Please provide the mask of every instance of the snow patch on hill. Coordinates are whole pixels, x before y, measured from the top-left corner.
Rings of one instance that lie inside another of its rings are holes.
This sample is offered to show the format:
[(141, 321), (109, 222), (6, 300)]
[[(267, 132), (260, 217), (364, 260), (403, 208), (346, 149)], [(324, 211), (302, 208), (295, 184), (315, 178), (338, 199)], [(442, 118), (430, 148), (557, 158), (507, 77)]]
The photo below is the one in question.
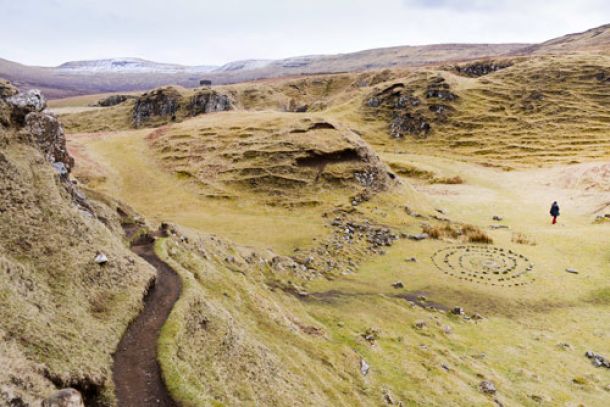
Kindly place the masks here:
[(111, 58), (97, 60), (75, 61), (65, 63), (56, 68), (60, 71), (68, 73), (169, 73), (201, 73), (210, 72), (217, 68), (216, 66), (209, 66), (205, 65), (199, 66), (186, 66), (174, 64), (160, 63), (145, 60), (137, 58)]

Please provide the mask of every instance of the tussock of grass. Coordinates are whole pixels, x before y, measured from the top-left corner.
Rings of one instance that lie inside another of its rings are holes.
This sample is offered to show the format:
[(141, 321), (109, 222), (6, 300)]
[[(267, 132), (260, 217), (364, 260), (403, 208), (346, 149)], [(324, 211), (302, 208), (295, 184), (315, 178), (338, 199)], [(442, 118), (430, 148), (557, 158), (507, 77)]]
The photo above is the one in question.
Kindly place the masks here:
[(445, 184), (450, 185), (463, 184), (464, 180), (459, 176), (455, 176), (451, 177), (441, 177), (439, 178), (435, 177), (430, 180), (430, 183), (435, 184)]
[(511, 241), (518, 244), (534, 246), (536, 245), (536, 242), (530, 237), (523, 233), (514, 233), (512, 236)]
[(493, 244), (493, 239), (486, 234), (483, 230), (478, 227), (471, 225), (455, 225), (448, 223), (440, 225), (424, 225), (421, 230), (435, 240), (446, 238), (455, 239), (459, 238), (467, 242), (474, 243)]

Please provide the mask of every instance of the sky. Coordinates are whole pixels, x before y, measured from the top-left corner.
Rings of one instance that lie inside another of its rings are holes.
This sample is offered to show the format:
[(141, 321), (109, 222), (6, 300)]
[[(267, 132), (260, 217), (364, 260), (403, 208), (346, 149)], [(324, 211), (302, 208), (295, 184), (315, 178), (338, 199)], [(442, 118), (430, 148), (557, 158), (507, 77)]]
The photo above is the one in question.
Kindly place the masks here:
[(139, 57), (155, 61), (191, 65), (220, 65), (230, 61), (248, 59), (274, 59), (302, 55), (342, 53), (389, 46), (463, 42), (470, 43), (539, 42), (569, 33), (578, 32), (610, 22), (610, 6), (607, 0), (310, 0), (215, 0), (0, 0), (0, 9), (3, 15), (0, 31), (0, 57), (30, 65), (55, 66), (67, 61), (121, 57)]

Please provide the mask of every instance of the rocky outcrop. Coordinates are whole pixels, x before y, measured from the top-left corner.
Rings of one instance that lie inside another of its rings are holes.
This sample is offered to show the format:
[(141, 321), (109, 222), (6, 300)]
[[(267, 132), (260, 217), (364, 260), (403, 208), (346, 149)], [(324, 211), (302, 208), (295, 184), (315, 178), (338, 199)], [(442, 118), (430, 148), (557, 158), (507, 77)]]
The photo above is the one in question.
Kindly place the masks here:
[(180, 93), (174, 87), (167, 87), (158, 89), (145, 93), (137, 99), (133, 110), (132, 117), (134, 126), (138, 127), (151, 122), (155, 119), (176, 120), (176, 116), (182, 100)]
[(232, 105), (228, 96), (211, 90), (202, 90), (192, 96), (187, 106), (187, 111), (190, 116), (194, 116), (205, 113), (227, 111), (232, 109)]
[(43, 111), (46, 107), (46, 100), (39, 90), (35, 89), (22, 93), (18, 93), (5, 99), (13, 108), (12, 117), (13, 122), (19, 125), (23, 124), (26, 116), (30, 113)]
[(187, 117), (192, 117), (201, 114), (214, 112), (227, 111), (232, 109), (232, 103), (230, 98), (226, 95), (210, 89), (201, 89), (188, 99), (179, 92), (174, 87), (167, 87), (158, 89), (144, 94), (137, 99), (133, 109), (132, 115), (133, 125), (139, 127), (146, 125), (152, 126), (178, 120)]
[(500, 61), (496, 62), (492, 61), (481, 61), (463, 65), (457, 65), (452, 68), (455, 72), (464, 76), (473, 77), (478, 77), (486, 75), (509, 67), (513, 65), (512, 61)]
[[(459, 97), (450, 90), (450, 85), (446, 83), (443, 77), (439, 76), (421, 83), (408, 87), (403, 83), (396, 83), (370, 96), (365, 102), (366, 114), (377, 118), (381, 117), (388, 121), (389, 133), (394, 138), (400, 139), (408, 135), (418, 138), (426, 138), (433, 128), (433, 124), (445, 121), (455, 109), (450, 105)], [(420, 90), (422, 86), (426, 86), (424, 90)]]
[(30, 90), (24, 93), (20, 93), (8, 83), (0, 83), (0, 123), (5, 127), (11, 127), (18, 130), (18, 136), (23, 140), (37, 147), (44, 155), (47, 160), (52, 163), (58, 172), (68, 174), (71, 170), (75, 162), (67, 150), (64, 129), (55, 115), (45, 110), (46, 106), (46, 100), (39, 90)]
[(50, 113), (34, 111), (28, 114), (25, 118), (25, 123), (22, 131), (26, 136), (31, 138), (32, 142), (36, 144), (43, 153), (48, 161), (54, 164), (54, 167), (61, 172), (65, 169), (68, 174), (74, 166), (74, 159), (70, 156), (67, 150), (65, 137), (63, 128), (57, 117)]
[(135, 96), (117, 94), (119, 95), (111, 95), (105, 98), (99, 100), (95, 105), (96, 106), (105, 107), (109, 107), (117, 105), (131, 99), (135, 99)]

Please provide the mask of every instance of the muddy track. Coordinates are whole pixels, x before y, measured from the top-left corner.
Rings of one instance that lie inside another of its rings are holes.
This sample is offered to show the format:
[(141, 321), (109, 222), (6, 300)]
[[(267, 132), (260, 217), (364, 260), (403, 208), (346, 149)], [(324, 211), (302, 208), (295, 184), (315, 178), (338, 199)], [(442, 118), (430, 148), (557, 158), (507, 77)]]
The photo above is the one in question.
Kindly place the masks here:
[(113, 378), (116, 388), (116, 395), (119, 407), (160, 406), (178, 406), (170, 397), (163, 381), (159, 364), (156, 356), (157, 342), (161, 328), (179, 297), (181, 288), (181, 283), (178, 275), (154, 253), (153, 243), (147, 243), (132, 247), (133, 251), (153, 266), (157, 271), (156, 281), (149, 291), (144, 300), (144, 307), (142, 311), (129, 327), (121, 340), (114, 356), (113, 373)]

